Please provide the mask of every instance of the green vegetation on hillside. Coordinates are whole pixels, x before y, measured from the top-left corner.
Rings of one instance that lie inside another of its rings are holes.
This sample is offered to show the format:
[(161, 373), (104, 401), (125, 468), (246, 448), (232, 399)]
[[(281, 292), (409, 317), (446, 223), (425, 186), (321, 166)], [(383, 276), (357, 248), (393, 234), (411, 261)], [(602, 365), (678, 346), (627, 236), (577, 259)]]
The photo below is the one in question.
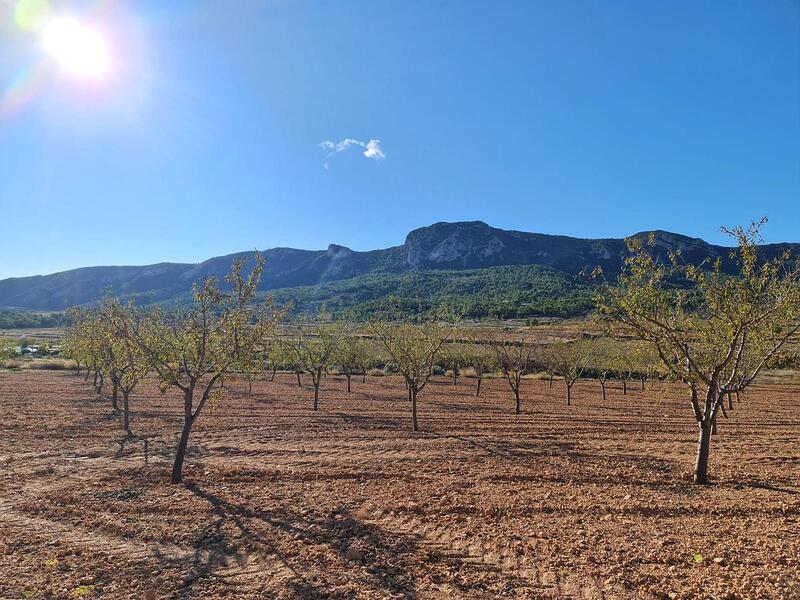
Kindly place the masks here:
[[(469, 319), (504, 319), (546, 316), (569, 317), (585, 314), (593, 308), (590, 286), (583, 280), (550, 268), (537, 265), (519, 265), (463, 270), (418, 270), (395, 274), (388, 273), (368, 274), (348, 279), (316, 285), (264, 291), (259, 295), (274, 295), (278, 304), (293, 303), (295, 313), (306, 314), (315, 313), (324, 308), (334, 316), (363, 320), (384, 313), (389, 309), (394, 313), (410, 317), (425, 315), (445, 303)], [(69, 324), (69, 317), (65, 312), (0, 311), (0, 329), (40, 328), (65, 326)], [(160, 300), (148, 294), (122, 294), (123, 300), (134, 300), (138, 306), (157, 304), (167, 307), (185, 306), (191, 302), (191, 294), (183, 293), (167, 300)]]
[(47, 313), (13, 310), (0, 310), (0, 329), (44, 328), (65, 326), (69, 324), (69, 318), (66, 313), (60, 312)]
[(389, 304), (401, 313), (416, 314), (428, 312), (443, 304), (448, 304), (469, 319), (494, 318), (504, 319), (543, 316), (569, 317), (584, 314), (592, 308), (591, 290), (585, 281), (549, 268), (535, 265), (524, 265), (453, 271), (435, 270), (413, 271), (400, 274), (369, 274), (341, 281), (324, 283), (319, 285), (275, 290), (271, 292), (279, 303), (294, 302), (296, 312), (313, 313), (324, 307), (334, 315), (346, 314), (357, 319), (367, 318), (382, 310)]

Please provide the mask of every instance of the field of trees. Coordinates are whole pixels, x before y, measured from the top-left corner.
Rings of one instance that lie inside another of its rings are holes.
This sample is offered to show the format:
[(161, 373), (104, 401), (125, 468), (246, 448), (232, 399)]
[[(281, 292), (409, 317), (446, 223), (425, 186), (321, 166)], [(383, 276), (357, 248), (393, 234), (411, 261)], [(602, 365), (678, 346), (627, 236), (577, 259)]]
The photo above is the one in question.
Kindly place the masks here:
[(265, 263), (236, 260), (224, 283), (210, 277), (194, 286), (191, 305), (180, 309), (138, 309), (109, 296), (96, 308), (73, 309), (61, 347), (75, 368), (62, 372), (5, 372), (1, 380), (3, 485), (0, 506), (2, 593), (10, 597), (249, 597), (664, 597), (798, 597), (800, 560), (797, 409), (793, 387), (768, 385), (759, 379), (767, 369), (795, 365), (800, 314), (800, 273), (787, 256), (758, 260), (758, 225), (729, 231), (739, 245), (729, 258), (740, 266), (736, 277), (722, 271), (721, 264), (685, 265), (678, 254), (657, 262), (646, 240), (632, 240), (625, 268), (613, 283), (594, 273), (597, 317), (580, 329), (465, 326), (463, 307), (435, 304), (410, 319), (394, 304), (364, 320), (331, 320), (325, 313), (288, 319), (289, 307), (256, 292)]

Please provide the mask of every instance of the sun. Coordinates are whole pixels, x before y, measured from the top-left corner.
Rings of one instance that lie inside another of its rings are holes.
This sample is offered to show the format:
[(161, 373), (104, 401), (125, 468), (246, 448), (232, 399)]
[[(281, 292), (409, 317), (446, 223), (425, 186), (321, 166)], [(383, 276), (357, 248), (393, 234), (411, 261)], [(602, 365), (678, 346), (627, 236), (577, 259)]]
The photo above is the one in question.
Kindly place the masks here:
[(106, 77), (110, 70), (111, 60), (106, 42), (100, 32), (69, 17), (52, 18), (42, 29), (42, 40), (45, 51), (68, 73), (78, 77), (97, 80)]

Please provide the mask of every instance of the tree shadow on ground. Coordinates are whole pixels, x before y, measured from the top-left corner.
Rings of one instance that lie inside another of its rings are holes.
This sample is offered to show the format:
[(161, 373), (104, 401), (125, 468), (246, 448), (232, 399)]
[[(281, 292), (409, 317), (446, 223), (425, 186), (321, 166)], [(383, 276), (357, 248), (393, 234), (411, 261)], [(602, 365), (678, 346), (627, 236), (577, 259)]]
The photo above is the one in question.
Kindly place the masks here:
[[(265, 510), (226, 500), (195, 484), (188, 484), (187, 488), (191, 493), (209, 503), (215, 518), (195, 535), (195, 549), (187, 575), (177, 597), (188, 598), (193, 596), (192, 587), (196, 582), (214, 577), (216, 573), (233, 565), (244, 566), (249, 556), (254, 554), (284, 575), (286, 590), (298, 598), (337, 598), (337, 594), (325, 589), (317, 576), (322, 570), (306, 554), (310, 544), (337, 557), (347, 565), (347, 552), (352, 546), (364, 549), (361, 563), (366, 576), (361, 583), (377, 595), (393, 594), (412, 599), (417, 597), (414, 581), (402, 564), (402, 557), (415, 554), (417, 544), (411, 537), (389, 534), (376, 526), (358, 519), (346, 510), (334, 510), (323, 517), (310, 511), (299, 512), (286, 508)], [(299, 548), (297, 554), (289, 556), (279, 545), (280, 539)], [(350, 596), (343, 592), (342, 598)]]
[(165, 459), (171, 459), (174, 454), (174, 446), (164, 440), (156, 439), (131, 433), (130, 435), (125, 435), (116, 440), (117, 450), (112, 458), (121, 459), (141, 455), (145, 465), (149, 464), (150, 459), (155, 456)]
[(402, 426), (407, 419), (402, 418), (382, 417), (370, 415), (356, 415), (339, 412), (335, 412), (332, 416), (340, 419), (346, 424), (361, 428), (370, 429), (396, 429)]
[(567, 456), (574, 451), (576, 444), (572, 442), (545, 440), (538, 442), (522, 442), (502, 440), (493, 437), (491, 441), (484, 439), (479, 439), (462, 435), (452, 434), (443, 434), (432, 432), (424, 432), (424, 435), (437, 439), (448, 440), (454, 440), (462, 443), (489, 456), (520, 460), (517, 464), (523, 464), (526, 459), (535, 460), (542, 456), (562, 455)]
[(739, 482), (734, 487), (743, 488), (760, 489), (762, 490), (798, 496), (800, 496), (800, 489), (790, 487), (787, 485), (781, 486), (770, 483), (753, 480), (749, 480), (751, 481)]

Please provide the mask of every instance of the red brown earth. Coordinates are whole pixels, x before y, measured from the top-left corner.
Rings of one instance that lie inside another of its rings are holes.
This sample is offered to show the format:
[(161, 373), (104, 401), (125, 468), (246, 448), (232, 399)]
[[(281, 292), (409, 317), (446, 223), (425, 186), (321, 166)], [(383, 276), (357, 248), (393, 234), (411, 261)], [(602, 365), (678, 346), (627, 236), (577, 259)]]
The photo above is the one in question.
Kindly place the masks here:
[(168, 484), (170, 462), (182, 419), (178, 395), (160, 396), (155, 385), (144, 386), (132, 399), (134, 439), (123, 436), (120, 417), (79, 378), (67, 372), (0, 372), (0, 598), (800, 598), (800, 405), (797, 386), (762, 385), (755, 388), (720, 426), (711, 455), (712, 487), (694, 487), (690, 481), (696, 434), (688, 403), (679, 389), (660, 385), (624, 396), (615, 388), (607, 401), (599, 401), (596, 383), (580, 382), (571, 407), (565, 406), (560, 388), (548, 389), (547, 381), (525, 381), (523, 414), (515, 418), (510, 392), (502, 379), (484, 383), (484, 396), (476, 400), (472, 380), (436, 380), (420, 395), (420, 433), (409, 431), (409, 410), (400, 378), (369, 378), (348, 396), (340, 377), (324, 381), (320, 412), (311, 411), (311, 389), (299, 389), (288, 374), (275, 383), (258, 382), (249, 398), (243, 381), (228, 384), (228, 395), (217, 408), (202, 415), (193, 432), (183, 485)]

